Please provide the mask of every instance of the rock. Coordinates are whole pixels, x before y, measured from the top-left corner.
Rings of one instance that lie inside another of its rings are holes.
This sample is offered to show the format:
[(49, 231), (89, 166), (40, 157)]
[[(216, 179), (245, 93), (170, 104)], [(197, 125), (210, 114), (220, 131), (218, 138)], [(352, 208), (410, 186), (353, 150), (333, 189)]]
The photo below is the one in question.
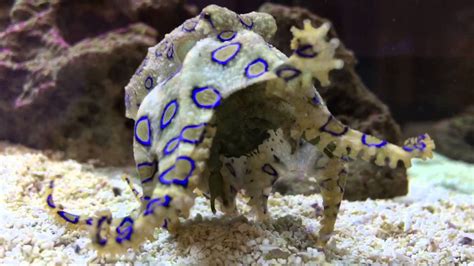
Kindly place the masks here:
[[(326, 101), (331, 111), (339, 119), (353, 128), (387, 140), (396, 144), (400, 144), (402, 140), (399, 126), (393, 119), (387, 106), (365, 87), (354, 68), (357, 62), (352, 52), (347, 50), (342, 43), (337, 51), (337, 57), (344, 60), (345, 65), (342, 70), (330, 72), (332, 85), (328, 88), (319, 90)], [(389, 198), (406, 194), (408, 188), (406, 170), (400, 167), (393, 170), (388, 167), (378, 167), (369, 163), (358, 161), (349, 164), (349, 173), (346, 187), (345, 198), (351, 200), (359, 200), (369, 198)], [(314, 25), (320, 25), (328, 20), (320, 17), (302, 8), (296, 7), (292, 8), (280, 5), (267, 3), (261, 6), (260, 11), (268, 13), (276, 18), (278, 29), (271, 43), (288, 55), (291, 54), (290, 47), (291, 34), (290, 29), (293, 25), (301, 27), (304, 19), (310, 19)], [(276, 184), (280, 193), (291, 194), (303, 193), (308, 194), (313, 193), (319, 189), (312, 182), (304, 183), (281, 179)], [(331, 39), (338, 36), (333, 27), (329, 35)], [(314, 189), (309, 189), (312, 183)]]
[(282, 249), (278, 248), (273, 248), (269, 250), (266, 252), (265, 257), (266, 260), (275, 259), (287, 259), (291, 254), (291, 253)]
[(443, 120), (435, 124), (433, 130), (433, 136), (436, 141), (437, 149), (438, 152), (451, 158), (457, 160), (466, 161), (464, 162), (474, 163), (474, 106), (472, 106), (463, 113), (448, 119)]
[(131, 144), (132, 128), (133, 123), (124, 117), (123, 88), (145, 55), (147, 48), (155, 44), (160, 37), (159, 32), (166, 32), (189, 15), (187, 7), (179, 0), (163, 1), (101, 0), (97, 1), (65, 0), (38, 1), (34, 0), (16, 0), (9, 11), (9, 5), (0, 3), (0, 29), (4, 28), (5, 14), (9, 13), (10, 25), (0, 33), (0, 84), (2, 91), (0, 98), (0, 120), (4, 126), (0, 129), (0, 138), (40, 149), (52, 149), (65, 151), (65, 156), (83, 161), (97, 159), (104, 163), (115, 165), (132, 162)]

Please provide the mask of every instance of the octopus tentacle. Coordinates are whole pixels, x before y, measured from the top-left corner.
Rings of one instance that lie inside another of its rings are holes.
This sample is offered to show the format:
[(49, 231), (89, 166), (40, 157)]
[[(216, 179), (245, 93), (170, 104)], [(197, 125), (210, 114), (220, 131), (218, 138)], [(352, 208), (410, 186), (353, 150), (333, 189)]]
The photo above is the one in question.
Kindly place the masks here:
[(62, 205), (55, 202), (53, 194), (54, 190), (55, 182), (58, 177), (55, 177), (51, 180), (50, 180), (45, 192), (45, 197), (44, 201), (46, 204), (47, 210), (51, 213), (53, 217), (61, 223), (65, 224), (69, 227), (75, 227), (80, 228), (84, 226), (90, 226), (92, 223), (92, 218), (88, 216), (84, 215), (80, 215), (76, 214), (66, 211)]
[(293, 54), (282, 67), (287, 70), (285, 77), (281, 69), (277, 69), (277, 75), (281, 78), (294, 78), (301, 75), (301, 82), (304, 87), (312, 87), (312, 77), (316, 78), (320, 82), (321, 86), (325, 86), (330, 85), (329, 72), (334, 69), (341, 69), (345, 63), (341, 60), (334, 57), (336, 50), (340, 43), (338, 39), (334, 38), (326, 42), (327, 34), (330, 28), (330, 23), (323, 23), (319, 28), (314, 28), (309, 20), (304, 20), (304, 29), (298, 29), (294, 26), (291, 30), (294, 37), (291, 42), (291, 47), (294, 51)]
[(323, 205), (324, 209), (323, 216), (321, 223), (322, 226), (319, 232), (318, 241), (318, 246), (324, 247), (332, 234), (337, 216), (343, 196), (347, 173), (344, 163), (337, 158), (333, 158), (328, 163), (323, 171), (323, 175), (318, 177), (318, 184), (320, 188), (323, 199)]
[(153, 239), (153, 235), (155, 228), (162, 226), (166, 226), (168, 219), (172, 219), (176, 211), (172, 204), (179, 196), (169, 192), (161, 197), (154, 197), (146, 202), (144, 210), (139, 213), (131, 213), (130, 215), (117, 219), (112, 219), (111, 211), (104, 211), (96, 213), (96, 217), (93, 218), (92, 224), (89, 229), (92, 245), (100, 255), (116, 255), (125, 253), (129, 248), (136, 249), (144, 242), (149, 239)]
[[(75, 214), (67, 211), (59, 204), (55, 203), (53, 194), (56, 178), (53, 178), (49, 183), (46, 189), (46, 194), (45, 202), (49, 211), (53, 214), (52, 216), (61, 223), (65, 224), (69, 227), (88, 230), (90, 233), (92, 241), (91, 245), (95, 246), (99, 253), (103, 254), (107, 253), (112, 255), (116, 254), (120, 254), (124, 252), (130, 247), (135, 247), (144, 241), (135, 236), (138, 233), (137, 235), (147, 236), (149, 232), (137, 232), (133, 226), (134, 222), (138, 216), (138, 212), (134, 211), (129, 215), (124, 217), (112, 219), (112, 213), (108, 210), (98, 211), (92, 216)], [(109, 237), (115, 230), (114, 242), (119, 244), (105, 250), (100, 249), (110, 243)]]
[[(322, 86), (330, 85), (329, 72), (334, 69), (339, 69), (343, 67), (343, 61), (334, 58), (335, 51), (339, 44), (337, 38), (326, 42), (326, 36), (330, 27), (327, 22), (318, 28), (313, 28), (309, 20), (305, 20), (303, 29), (291, 28), (294, 36), (291, 44), (294, 54), (273, 72), (280, 78), (275, 81), (269, 82), (271, 86), (279, 89), (274, 91), (284, 97), (290, 98), (297, 114), (295, 125), (291, 133), (294, 139), (304, 138), (326, 154), (331, 159), (325, 169), (326, 180), (319, 180), (325, 207), (318, 243), (324, 246), (333, 230), (335, 221), (342, 198), (345, 179), (345, 174), (339, 161), (360, 158), (369, 162), (373, 162), (379, 166), (387, 165), (394, 169), (401, 162), (408, 168), (411, 164), (411, 159), (416, 158), (426, 159), (432, 157), (432, 151), (435, 147), (434, 143), (428, 135), (424, 134), (406, 141), (402, 148), (388, 142), (352, 129), (338, 121), (330, 112), (313, 86), (313, 78), (317, 79)], [(294, 91), (298, 91), (300, 96), (293, 96), (299, 94)]]
[[(164, 227), (171, 231), (175, 231), (179, 225), (179, 217), (188, 217), (190, 209), (193, 205), (195, 196), (193, 192), (204, 169), (205, 163), (209, 156), (209, 150), (215, 131), (211, 126), (196, 129), (193, 135), (202, 135), (197, 144), (189, 141), (181, 143), (174, 153), (160, 161), (160, 166), (154, 174), (153, 178), (157, 183), (150, 197), (143, 196), (141, 212), (135, 215), (131, 215), (117, 220), (111, 219), (110, 213), (98, 213), (98, 217), (93, 220), (91, 234), (93, 246), (100, 254), (120, 254), (126, 252), (130, 248), (137, 249), (145, 240), (153, 238), (155, 228)], [(189, 140), (189, 134), (183, 139)]]
[[(316, 145), (321, 151), (327, 150), (332, 155), (345, 159), (351, 158), (355, 159), (359, 157), (366, 161), (371, 161), (380, 166), (387, 165), (394, 169), (400, 161), (408, 168), (411, 164), (410, 160), (414, 158), (426, 159), (432, 157), (432, 151), (435, 147), (434, 143), (427, 134), (407, 140), (403, 148), (397, 146), (388, 142), (352, 129), (338, 121), (327, 108), (319, 95), (314, 89), (312, 83), (313, 77), (319, 80), (322, 86), (330, 85), (329, 72), (334, 69), (342, 68), (343, 60), (333, 58), (339, 43), (337, 39), (326, 40), (330, 26), (327, 22), (317, 28), (312, 27), (310, 20), (305, 20), (303, 29), (291, 28), (294, 36), (290, 46), (296, 51), (288, 61), (274, 71), (280, 79), (285, 81), (290, 89), (295, 87), (301, 89), (302, 98), (294, 98), (294, 105), (299, 115), (296, 127), (295, 135), (304, 133), (305, 139)], [(296, 86), (291, 80), (297, 80), (301, 86)]]
[(139, 192), (135, 187), (130, 179), (127, 175), (123, 175), (122, 174), (121, 179), (126, 182), (130, 190), (131, 190), (135, 197), (137, 201), (141, 202), (142, 201), (144, 197), (143, 197), (142, 193)]

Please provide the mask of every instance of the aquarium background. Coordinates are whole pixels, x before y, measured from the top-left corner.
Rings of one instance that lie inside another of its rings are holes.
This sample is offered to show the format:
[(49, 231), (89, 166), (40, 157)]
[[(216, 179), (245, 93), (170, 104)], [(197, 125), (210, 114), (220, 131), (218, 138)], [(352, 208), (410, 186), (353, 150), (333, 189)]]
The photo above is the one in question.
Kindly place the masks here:
[[(338, 36), (349, 51), (353, 51), (356, 60), (355, 69), (367, 88), (389, 107), (391, 117), (401, 126), (403, 138), (427, 131), (440, 140), (437, 150), (453, 158), (473, 162), (474, 130), (473, 120), (474, 90), (472, 86), (474, 79), (473, 53), (474, 41), (474, 6), (471, 1), (374, 1), (250, 1), (112, 0), (80, 1), (6, 0), (0, 2), (0, 68), (0, 139), (25, 144), (33, 148), (63, 150), (67, 157), (83, 160), (98, 158), (106, 164), (118, 165), (132, 162), (129, 141), (132, 122), (123, 118), (123, 88), (144, 56), (147, 48), (160, 41), (162, 37), (186, 19), (195, 15), (205, 6), (212, 3), (227, 7), (239, 13), (257, 10), (265, 3), (273, 3), (289, 7), (301, 6), (313, 14), (331, 21)], [(402, 139), (382, 132), (388, 139), (396, 142)], [(36, 22), (30, 22), (38, 17), (44, 17)], [(400, 134), (394, 129), (390, 129), (394, 135)], [(328, 102), (330, 107), (334, 101), (330, 98)], [(333, 107), (338, 114), (339, 107)]]
[(412, 1), (408, 0), (398, 1), (378, 1), (374, 0), (354, 1), (337, 0), (333, 1), (259, 1), (246, 0), (242, 1), (189, 1), (201, 8), (213, 2), (241, 13), (256, 10), (264, 2), (303, 7), (322, 17), (328, 18), (333, 24), (340, 38), (349, 50), (353, 50), (358, 60), (357, 71), (367, 86), (389, 106), (397, 122), (404, 124), (411, 121), (435, 120), (451, 116), (463, 111), (470, 105), (474, 104), (474, 91), (472, 87), (474, 76), (473, 54), (474, 40), (474, 4), (470, 1), (454, 1), (430, 0)]
[[(474, 146), (474, 4), (467, 0), (442, 1), (438, 0), (360, 1), (327, 0), (287, 1), (84, 0), (0, 0), (0, 181), (0, 265), (31, 264), (149, 264), (163, 263), (185, 265), (237, 264), (242, 265), (400, 264), (405, 265), (471, 264), (474, 260)], [(240, 215), (233, 217), (213, 213), (205, 196), (198, 194), (190, 215), (176, 236), (157, 228), (154, 240), (120, 258), (100, 257), (90, 245), (90, 234), (72, 226), (51, 204), (74, 214), (91, 216), (109, 208), (115, 218), (128, 217), (139, 205), (135, 192), (124, 179), (139, 183), (132, 152), (133, 121), (124, 117), (124, 88), (145, 57), (147, 50), (187, 19), (198, 15), (202, 8), (212, 3), (227, 7), (238, 13), (265, 11), (275, 16), (279, 30), (269, 42), (289, 56), (290, 28), (309, 18), (315, 27), (329, 20), (333, 26), (328, 36), (342, 40), (335, 57), (344, 60), (344, 68), (331, 73), (331, 87), (318, 89), (334, 115), (349, 126), (399, 145), (407, 138), (428, 132), (436, 143), (434, 157), (426, 161), (414, 160), (411, 169), (378, 167), (373, 162), (355, 161), (347, 164), (348, 177), (332, 241), (324, 250), (317, 249), (312, 234), (320, 231), (324, 205), (315, 180), (305, 174), (313, 166), (306, 150), (293, 157), (296, 165), (276, 182), (267, 204), (272, 220), (268, 223), (258, 223), (247, 205), (248, 197), (237, 197)]]

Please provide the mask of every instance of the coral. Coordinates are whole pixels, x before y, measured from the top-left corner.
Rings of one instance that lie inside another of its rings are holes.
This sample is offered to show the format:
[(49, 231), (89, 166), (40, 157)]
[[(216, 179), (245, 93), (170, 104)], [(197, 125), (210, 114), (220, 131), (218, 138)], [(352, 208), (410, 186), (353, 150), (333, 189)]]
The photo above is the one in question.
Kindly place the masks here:
[[(287, 166), (285, 163), (302, 142), (314, 145), (324, 156), (314, 165), (322, 174), (316, 176), (323, 200), (323, 215), (319, 232), (309, 234), (319, 247), (324, 247), (331, 237), (342, 200), (347, 176), (345, 161), (360, 160), (394, 168), (398, 166), (410, 167), (413, 158), (427, 159), (432, 157), (433, 142), (427, 134), (407, 139), (401, 147), (344, 125), (331, 114), (313, 83), (313, 79), (318, 79), (319, 87), (331, 85), (329, 72), (342, 69), (344, 62), (334, 56), (340, 40), (326, 37), (331, 25), (325, 23), (315, 29), (309, 20), (305, 20), (303, 29), (292, 28), (293, 38), (291, 45), (294, 52), (289, 58), (267, 42), (277, 29), (272, 15), (255, 12), (239, 15), (225, 8), (213, 5), (202, 10), (199, 16), (189, 19), (170, 33), (159, 43), (149, 49), (147, 55), (125, 88), (126, 116), (135, 120), (133, 150), (142, 190), (138, 192), (128, 178), (124, 178), (140, 203), (141, 207), (115, 220), (109, 210), (97, 212), (93, 217), (68, 213), (53, 199), (54, 183), (52, 179), (45, 195), (46, 206), (56, 218), (72, 225), (89, 227), (93, 246), (102, 254), (122, 254), (130, 248), (136, 248), (153, 236), (154, 228), (163, 227), (175, 234), (180, 230), (180, 218), (188, 218), (196, 197), (196, 189), (210, 198), (211, 210), (216, 213), (215, 200), (225, 214), (238, 214), (235, 199), (239, 191), (249, 198), (248, 203), (259, 222), (269, 219), (267, 203), (273, 185)], [(281, 151), (287, 145), (286, 153)]]
[[(2, 89), (0, 97), (0, 121), (9, 126), (0, 128), (0, 138), (42, 149), (56, 149), (64, 151), (67, 157), (79, 159), (84, 161), (99, 159), (104, 163), (111, 165), (123, 164), (133, 160), (127, 144), (130, 139), (131, 125), (123, 117), (123, 88), (148, 47), (154, 44), (159, 35), (156, 30), (167, 30), (179, 20), (185, 19), (187, 13), (181, 1), (155, 1), (150, 5), (149, 1), (122, 1), (119, 10), (114, 0), (87, 1), (73, 0), (69, 1), (53, 0), (17, 0), (10, 11), (10, 24), (0, 35), (0, 82)], [(147, 12), (166, 13), (162, 18), (160, 26), (155, 29), (139, 21), (154, 21)], [(185, 17), (171, 15), (170, 11), (177, 11)]]
[[(344, 60), (344, 67), (338, 71), (331, 72), (331, 87), (318, 89), (329, 108), (336, 118), (353, 128), (387, 140), (393, 143), (401, 144), (402, 140), (399, 126), (394, 120), (389, 110), (362, 82), (354, 69), (357, 61), (352, 52), (341, 43), (336, 50), (336, 57)], [(355, 161), (348, 164), (348, 179), (344, 198), (351, 200), (360, 200), (368, 198), (390, 198), (406, 194), (408, 186), (406, 170), (401, 166), (394, 169), (387, 167), (378, 167), (369, 162), (361, 161)], [(294, 25), (302, 25), (304, 19), (309, 19), (315, 25), (320, 25), (329, 21), (314, 14), (305, 9), (297, 7), (288, 7), (276, 4), (266, 3), (259, 10), (275, 17), (278, 29), (275, 35), (271, 38), (270, 42), (287, 55), (291, 54), (290, 45), (291, 35), (290, 28)], [(297, 176), (296, 172), (278, 180), (276, 185), (277, 191), (287, 194), (310, 194), (319, 190), (315, 183), (301, 175)], [(302, 156), (298, 168), (312, 167), (309, 163), (304, 160), (308, 156)], [(335, 30), (331, 29), (328, 34), (329, 38), (338, 38)], [(310, 153), (314, 155), (318, 152), (308, 148), (305, 154)]]

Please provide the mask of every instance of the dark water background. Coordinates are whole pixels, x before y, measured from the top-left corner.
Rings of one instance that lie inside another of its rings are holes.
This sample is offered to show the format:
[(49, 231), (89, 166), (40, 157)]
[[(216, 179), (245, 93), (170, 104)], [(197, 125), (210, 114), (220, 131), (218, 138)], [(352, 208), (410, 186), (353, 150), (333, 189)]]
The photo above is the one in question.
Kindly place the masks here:
[(226, 0), (211, 1), (197, 0), (188, 2), (197, 5), (200, 9), (209, 4), (216, 4), (227, 7), (239, 13), (251, 12), (267, 1), (292, 6), (300, 6), (308, 9), (318, 15), (331, 20), (343, 43), (354, 52), (359, 61), (357, 69), (367, 86), (389, 106), (396, 120), (402, 124), (413, 121), (437, 120), (455, 115), (461, 112), (468, 106), (474, 103), (474, 1), (464, 0), (445, 1), (441, 0), (411, 0), (389, 1), (366, 0), (358, 1), (332, 0), (296, 1)]
[[(160, 41), (164, 35), (209, 4), (218, 4), (239, 13), (255, 12), (266, 2), (305, 8), (318, 16), (329, 19), (345, 47), (353, 51), (358, 61), (356, 70), (368, 88), (392, 111), (382, 114), (378, 133), (399, 143), (406, 137), (427, 132), (437, 141), (437, 152), (474, 164), (474, 0), (400, 0), (396, 1), (366, 0), (288, 0), (284, 1), (238, 0), (63, 0), (59, 1), (47, 0), (0, 0), (0, 33), (7, 32), (0, 41), (0, 139), (39, 149), (63, 150), (68, 157), (84, 161), (93, 158), (99, 158), (109, 164), (119, 164), (132, 162), (130, 135), (132, 136), (133, 121), (124, 118), (123, 89), (144, 57), (147, 48)], [(348, 116), (358, 113), (378, 115), (381, 109), (370, 105), (348, 104), (344, 101), (336, 101), (333, 111), (342, 106)], [(84, 43), (105, 50), (99, 53), (86, 52), (83, 56), (75, 57), (78, 52), (72, 48)], [(123, 39), (104, 42), (103, 38), (115, 30), (124, 32)], [(128, 27), (138, 22), (148, 30), (132, 35)], [(377, 128), (367, 116), (362, 116), (371, 129)], [(343, 98), (350, 99), (352, 95), (344, 91)], [(398, 129), (398, 124), (403, 126), (403, 139)], [(120, 46), (122, 40), (130, 45)], [(289, 35), (281, 38), (287, 40)], [(49, 62), (64, 62), (59, 64)]]

